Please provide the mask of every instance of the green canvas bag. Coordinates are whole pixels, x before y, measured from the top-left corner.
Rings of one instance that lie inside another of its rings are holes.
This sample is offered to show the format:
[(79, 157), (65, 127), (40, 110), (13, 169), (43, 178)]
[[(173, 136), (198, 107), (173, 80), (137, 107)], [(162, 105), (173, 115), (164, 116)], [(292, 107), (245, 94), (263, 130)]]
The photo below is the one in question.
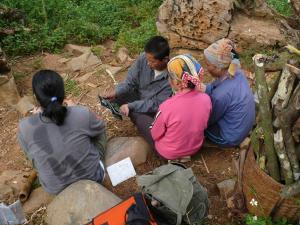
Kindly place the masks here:
[(152, 210), (154, 214), (159, 214), (159, 217), (164, 217), (164, 221), (162, 224), (180, 225), (183, 221), (188, 224), (201, 224), (208, 213), (209, 203), (207, 191), (197, 180), (190, 167), (187, 169), (182, 167), (182, 165), (168, 164), (157, 168), (148, 174), (136, 177), (138, 185), (149, 198), (157, 200), (160, 204), (154, 207), (152, 205)]

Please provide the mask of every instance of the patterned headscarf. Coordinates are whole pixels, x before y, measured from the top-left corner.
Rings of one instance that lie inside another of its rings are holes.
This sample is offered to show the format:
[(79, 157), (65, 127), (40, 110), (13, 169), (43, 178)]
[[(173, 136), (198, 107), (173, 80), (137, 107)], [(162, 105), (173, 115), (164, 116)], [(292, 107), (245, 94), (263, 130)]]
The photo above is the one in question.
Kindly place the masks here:
[(170, 76), (174, 79), (180, 80), (182, 83), (182, 87), (186, 88), (188, 85), (189, 81), (193, 83), (194, 85), (199, 87), (201, 84), (201, 80), (203, 76), (204, 72), (202, 67), (199, 62), (190, 55), (188, 54), (184, 54), (186, 55), (180, 55), (173, 58), (169, 61), (168, 66), (168, 70), (170, 74)]
[(224, 38), (222, 39), (217, 41), (204, 50), (204, 54), (209, 63), (213, 64), (215, 66), (220, 69), (227, 68), (230, 75), (233, 76), (238, 68), (240, 68), (240, 64), (239, 60), (235, 51), (235, 44), (229, 39)]

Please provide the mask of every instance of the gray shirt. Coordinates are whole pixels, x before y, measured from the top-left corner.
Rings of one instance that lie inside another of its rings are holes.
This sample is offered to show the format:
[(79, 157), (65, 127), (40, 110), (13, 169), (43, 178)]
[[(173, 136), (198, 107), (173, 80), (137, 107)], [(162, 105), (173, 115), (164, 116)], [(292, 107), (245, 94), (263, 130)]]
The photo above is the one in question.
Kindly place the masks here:
[(117, 86), (116, 91), (117, 96), (119, 96), (130, 93), (134, 93), (138, 95), (138, 100), (129, 103), (128, 106), (130, 110), (134, 112), (147, 113), (155, 113), (158, 109), (159, 105), (164, 101), (171, 96), (172, 90), (168, 82), (168, 73), (169, 72), (165, 71), (156, 77), (154, 71), (148, 65), (145, 53), (142, 53), (133, 65), (129, 68), (127, 79), (121, 83)]
[(38, 171), (40, 182), (44, 189), (49, 193), (56, 194), (72, 183), (82, 179), (89, 179), (97, 182), (101, 182), (105, 172), (100, 168), (99, 159), (100, 161), (99, 151), (93, 143), (93, 139), (98, 137), (105, 132), (105, 123), (101, 120), (97, 118), (95, 114), (89, 111), (86, 107), (78, 106), (68, 107), (67, 115), (62, 126), (58, 126), (48, 118), (42, 116), (40, 113), (24, 119), (20, 122), (18, 136), (20, 143), (28, 158), (32, 161), (33, 165)]

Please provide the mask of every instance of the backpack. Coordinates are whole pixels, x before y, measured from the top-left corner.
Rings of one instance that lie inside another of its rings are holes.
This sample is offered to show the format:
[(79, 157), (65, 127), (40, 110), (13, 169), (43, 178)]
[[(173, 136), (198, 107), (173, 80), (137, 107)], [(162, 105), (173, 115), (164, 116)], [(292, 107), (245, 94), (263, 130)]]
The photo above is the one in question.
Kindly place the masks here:
[(102, 213), (98, 215), (90, 221), (87, 225), (157, 225), (152, 216), (147, 206), (146, 202), (142, 193), (138, 193), (133, 196), (113, 207)]
[(138, 186), (142, 188), (142, 190), (145, 194), (145, 197), (151, 201), (153, 199), (159, 202), (159, 206), (148, 204), (149, 207), (158, 224), (163, 225), (167, 224), (172, 225), (178, 225), (182, 223), (182, 221), (188, 224), (201, 224), (208, 214), (209, 204), (207, 191), (197, 180), (191, 168), (186, 169), (183, 165), (177, 164), (169, 164), (158, 167), (146, 175), (138, 176), (137, 179)]

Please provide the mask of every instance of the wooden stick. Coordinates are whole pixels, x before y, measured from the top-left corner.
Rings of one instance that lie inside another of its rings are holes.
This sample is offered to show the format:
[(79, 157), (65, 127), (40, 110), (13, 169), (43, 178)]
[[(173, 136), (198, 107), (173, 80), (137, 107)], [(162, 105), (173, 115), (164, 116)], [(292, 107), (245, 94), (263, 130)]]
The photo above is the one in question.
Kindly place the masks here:
[(277, 107), (277, 109), (285, 108), (286, 107), (288, 103), (293, 90), (294, 85), (296, 78), (290, 71), (287, 66), (285, 66), (282, 72), (280, 80), (278, 86), (278, 88), (272, 100), (272, 105)]
[(272, 114), (269, 99), (269, 95), (266, 82), (264, 68), (265, 68), (265, 64), (267, 57), (260, 54), (258, 54), (253, 57), (255, 68), (256, 84), (259, 102), (259, 108), (260, 122), (259, 126), (261, 126), (263, 130), (266, 156), (268, 161), (267, 168), (271, 175), (276, 181), (280, 181), (279, 165), (278, 164), (277, 158), (274, 147), (273, 129), (272, 122)]
[(274, 144), (277, 155), (281, 166), (282, 172), (285, 182), (286, 185), (292, 184), (294, 180), (292, 171), (289, 159), (285, 149), (282, 132), (282, 130), (279, 130), (275, 133), (274, 138)]
[(204, 158), (202, 154), (201, 155), (202, 162), (203, 162), (206, 169), (207, 173), (211, 173), (210, 172), (208, 168)]
[(300, 177), (300, 167), (297, 154), (296, 153), (295, 142), (292, 135), (292, 126), (296, 121), (300, 114), (300, 82), (295, 89), (293, 94), (288, 105), (286, 109), (278, 110), (276, 113), (278, 117), (282, 131), (284, 142), (287, 154), (291, 164), (294, 177), (294, 180), (297, 181)]

